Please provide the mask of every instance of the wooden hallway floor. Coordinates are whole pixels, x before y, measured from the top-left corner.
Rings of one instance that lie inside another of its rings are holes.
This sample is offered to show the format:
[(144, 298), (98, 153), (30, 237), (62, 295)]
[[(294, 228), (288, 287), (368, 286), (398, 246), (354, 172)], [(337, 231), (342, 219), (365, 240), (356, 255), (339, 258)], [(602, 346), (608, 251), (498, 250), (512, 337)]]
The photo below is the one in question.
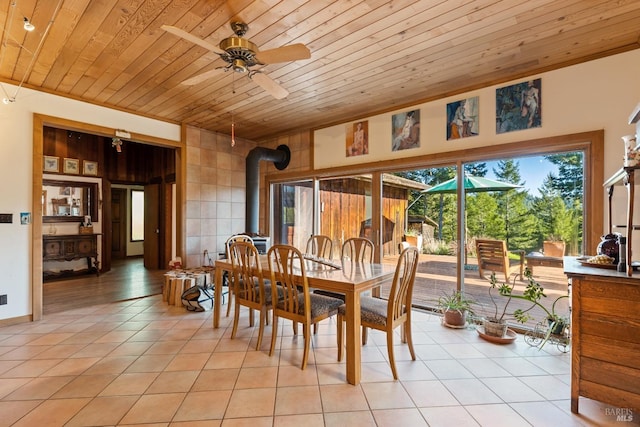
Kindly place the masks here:
[(43, 314), (50, 314), (90, 306), (139, 298), (162, 293), (164, 270), (151, 270), (145, 269), (142, 258), (131, 258), (122, 260), (113, 260), (111, 271), (99, 275), (88, 275), (65, 280), (47, 282), (43, 283)]

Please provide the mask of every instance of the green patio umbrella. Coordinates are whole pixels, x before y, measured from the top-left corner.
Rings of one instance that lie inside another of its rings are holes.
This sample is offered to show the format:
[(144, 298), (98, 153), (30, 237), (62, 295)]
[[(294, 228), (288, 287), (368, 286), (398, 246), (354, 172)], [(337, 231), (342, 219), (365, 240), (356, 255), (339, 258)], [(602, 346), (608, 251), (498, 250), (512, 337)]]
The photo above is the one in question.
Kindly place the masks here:
[[(477, 192), (500, 191), (507, 191), (513, 189), (522, 188), (522, 186), (505, 182), (497, 181), (482, 177), (478, 177), (469, 175), (464, 175), (464, 187), (466, 192)], [(457, 192), (457, 176), (421, 192), (431, 194), (452, 194)]]
[[(464, 187), (466, 192), (478, 192), (501, 191), (506, 191), (522, 187), (521, 185), (513, 184), (465, 174), (464, 177)], [(457, 176), (451, 179), (422, 191), (422, 193), (431, 194), (453, 194), (457, 193)], [(441, 205), (439, 223), (439, 237), (442, 238), (442, 200), (441, 198), (440, 207)]]

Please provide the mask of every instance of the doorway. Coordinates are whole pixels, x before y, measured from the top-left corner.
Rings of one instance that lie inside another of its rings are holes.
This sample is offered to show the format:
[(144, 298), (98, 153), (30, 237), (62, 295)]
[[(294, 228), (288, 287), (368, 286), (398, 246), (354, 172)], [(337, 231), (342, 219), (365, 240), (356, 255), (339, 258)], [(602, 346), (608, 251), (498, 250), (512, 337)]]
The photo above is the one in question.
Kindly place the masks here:
[(112, 232), (111, 239), (111, 255), (112, 259), (124, 259), (127, 255), (127, 249), (126, 245), (127, 239), (127, 222), (126, 220), (128, 215), (127, 192), (126, 188), (116, 188), (112, 187), (111, 192), (111, 228)]
[[(132, 182), (142, 185), (154, 178), (153, 168), (165, 170), (161, 175), (164, 186), (170, 189), (169, 193), (174, 195), (173, 204), (181, 206), (183, 194), (175, 177), (179, 177), (180, 164), (183, 157), (181, 142), (142, 135), (137, 135), (123, 147), (123, 151), (129, 147), (128, 155), (117, 157), (111, 148), (111, 137), (116, 130), (42, 115), (34, 114), (33, 163), (34, 188), (41, 188), (42, 184), (43, 156), (45, 152), (45, 131), (47, 127), (62, 129), (69, 132), (82, 132), (104, 140), (103, 149), (96, 148), (97, 144), (90, 147), (99, 166), (97, 174), (103, 185), (103, 191), (99, 203), (102, 215), (102, 219), (99, 247), (101, 251), (103, 270), (108, 271), (112, 264), (112, 256), (121, 257), (126, 250), (121, 247), (127, 240), (121, 238), (122, 229), (116, 229), (120, 237), (116, 250), (112, 252), (112, 216), (117, 215), (122, 220), (121, 206), (113, 212), (111, 185), (123, 182)], [(44, 298), (42, 273), (43, 269), (42, 222), (42, 204), (39, 196), (33, 203), (33, 221), (32, 296), (32, 320), (41, 320), (43, 313)], [(162, 150), (172, 153), (170, 157), (154, 158), (144, 151), (149, 150)], [(170, 248), (172, 235), (179, 241), (183, 239), (181, 227), (177, 226), (174, 234), (170, 232), (167, 237)], [(174, 223), (178, 224), (181, 219), (181, 213), (179, 209), (175, 214)], [(86, 160), (94, 160), (79, 153), (76, 157)], [(96, 276), (86, 276), (87, 280), (96, 280)], [(166, 166), (171, 166), (172, 171), (166, 172)], [(136, 174), (131, 172), (131, 167), (136, 168)], [(65, 153), (65, 156), (73, 157), (73, 154)], [(171, 255), (170, 251), (162, 251), (165, 256), (167, 252)], [(176, 184), (177, 191), (171, 191)], [(112, 175), (107, 175), (108, 171), (113, 171)]]

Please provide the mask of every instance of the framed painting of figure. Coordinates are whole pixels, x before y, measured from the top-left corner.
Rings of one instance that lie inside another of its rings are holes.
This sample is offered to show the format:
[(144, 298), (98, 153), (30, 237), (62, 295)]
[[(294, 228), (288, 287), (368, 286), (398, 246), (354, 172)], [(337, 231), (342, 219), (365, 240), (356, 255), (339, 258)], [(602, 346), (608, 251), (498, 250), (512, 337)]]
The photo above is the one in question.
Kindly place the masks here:
[(505, 87), (496, 89), (496, 133), (499, 134), (519, 130), (541, 127), (542, 121), (542, 94), (541, 79), (536, 79)]

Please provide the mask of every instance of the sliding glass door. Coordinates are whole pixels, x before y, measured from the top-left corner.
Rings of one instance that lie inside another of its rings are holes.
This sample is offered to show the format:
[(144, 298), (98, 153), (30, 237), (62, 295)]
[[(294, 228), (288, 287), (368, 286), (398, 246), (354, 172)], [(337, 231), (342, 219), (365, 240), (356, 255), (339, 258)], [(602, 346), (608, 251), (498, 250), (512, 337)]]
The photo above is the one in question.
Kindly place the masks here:
[[(335, 176), (328, 171), (307, 180), (272, 184), (274, 221), (272, 231), (276, 242), (291, 243), (303, 249), (310, 234), (325, 234), (332, 238), (335, 258), (339, 257), (341, 244), (349, 237), (363, 236), (371, 238), (376, 246), (376, 260), (394, 264), (403, 241), (419, 247), (421, 253), (413, 299), (415, 305), (433, 308), (440, 296), (459, 289), (478, 300), (478, 313), (485, 316), (493, 307), (488, 299), (489, 273), (482, 277), (479, 271), (475, 243), (477, 239), (502, 240), (515, 255), (523, 254), (526, 263), (534, 268), (534, 277), (550, 296), (567, 294), (567, 283), (561, 262), (548, 266), (531, 257), (557, 256), (547, 254), (549, 243), (563, 243), (564, 255), (581, 255), (587, 247), (591, 252), (599, 241), (588, 228), (600, 228), (603, 221), (596, 207), (601, 198), (602, 171), (596, 161), (602, 150), (602, 133), (539, 140), (534, 144), (510, 144), (500, 149), (486, 148), (462, 160), (462, 153), (442, 156), (437, 165), (427, 156), (421, 169), (420, 160), (410, 162), (411, 168), (398, 171), (398, 162), (389, 162), (395, 169), (384, 171), (370, 166), (369, 173), (342, 175), (343, 170), (337, 168)], [(484, 182), (467, 185), (467, 177), (481, 178)], [(504, 273), (496, 272), (499, 281), (505, 280)], [(517, 278), (518, 287), (527, 283)], [(389, 290), (383, 288), (382, 297)]]
[(310, 235), (314, 232), (313, 219), (314, 193), (312, 180), (306, 180), (304, 181), (273, 184), (272, 189), (272, 204), (273, 208), (272, 225), (272, 238), (274, 244), (285, 244), (292, 245), (303, 251)]
[(371, 239), (371, 220), (372, 216), (371, 193), (371, 175), (362, 175), (358, 176), (324, 179), (319, 181), (319, 234), (330, 236), (333, 246), (333, 259), (340, 259), (341, 249), (345, 240), (354, 237), (366, 237)]

